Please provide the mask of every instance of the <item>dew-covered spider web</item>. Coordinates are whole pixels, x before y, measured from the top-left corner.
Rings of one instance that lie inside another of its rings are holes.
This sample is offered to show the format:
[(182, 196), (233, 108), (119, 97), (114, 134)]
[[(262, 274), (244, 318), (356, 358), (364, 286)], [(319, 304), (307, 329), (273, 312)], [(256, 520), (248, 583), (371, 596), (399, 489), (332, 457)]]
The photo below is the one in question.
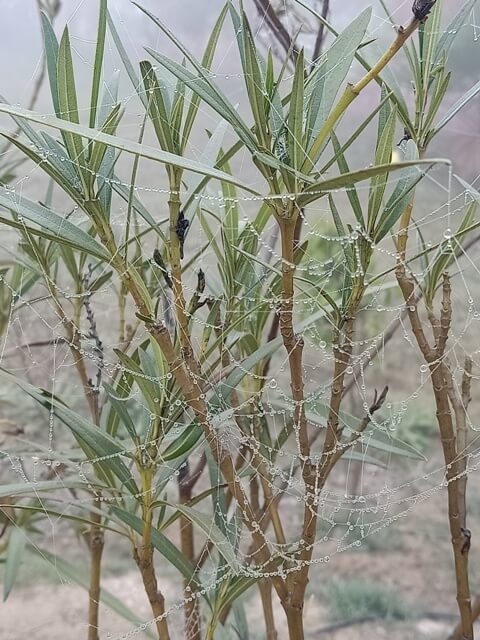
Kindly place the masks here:
[[(227, 170), (252, 191), (184, 171), (180, 190), (172, 193), (162, 164), (115, 150), (111, 174), (85, 167), (112, 195), (109, 219), (119, 256), (86, 255), (53, 240), (65, 230), (35, 223), (46, 235), (36, 233), (22, 211), (26, 201), (55, 212), (73, 228), (95, 237), (83, 207), (48, 178), (41, 163), (51, 164), (78, 188), (78, 175), (58, 131), (39, 121), (14, 121), (2, 113), (1, 127), (41, 156), (40, 164), (22, 160), (21, 150), (8, 139), (0, 149), (1, 264), (0, 269), (0, 470), (0, 548), (6, 599), (0, 629), (6, 638), (87, 638), (90, 547), (95, 534), (104, 537), (98, 637), (111, 639), (155, 637), (159, 617), (167, 621), (171, 638), (186, 638), (185, 613), (200, 617), (201, 638), (265, 638), (258, 582), (302, 574), (305, 520), (317, 518), (305, 612), (309, 637), (314, 638), (335, 618), (330, 588), (355, 584), (361, 592), (378, 583), (393, 602), (405, 601), (406, 630), (390, 637), (429, 637), (411, 621), (443, 612), (447, 631), (455, 622), (455, 581), (447, 513), (447, 482), (439, 436), (429, 367), (420, 353), (395, 276), (397, 227), (372, 247), (373, 255), (366, 274), (351, 271), (345, 247), (356, 253), (363, 233), (351, 205), (355, 197), (365, 212), (378, 193), (370, 180), (332, 191), (300, 210), (295, 259), (294, 326), (304, 340), (302, 370), (310, 454), (304, 459), (286, 352), (279, 325), (284, 260), (277, 222), (269, 207), (275, 199), (296, 201), (295, 190), (272, 196), (245, 148), (233, 155)], [(452, 321), (444, 357), (451, 375), (452, 414), (466, 425), (460, 477), (467, 477), (467, 522), (475, 558), (475, 532), (480, 526), (479, 478), (480, 260), (475, 202), (480, 176), (478, 98), (444, 128), (425, 156), (450, 161), (419, 167), (407, 254), (422, 324), (431, 340), (423, 295), (440, 255), (451, 278)], [(183, 295), (193, 351), (200, 365), (189, 369), (207, 409), (213, 445), (208, 443), (174, 377), (179, 361), (168, 366), (147, 330), (151, 325), (126, 290), (116, 257), (126, 255), (154, 303), (153, 316), (168, 330), (177, 354), (182, 354), (171, 270), (167, 257), (169, 200), (178, 197), (185, 223), (181, 231)], [(107, 29), (101, 94), (106, 114), (118, 103), (124, 111), (116, 136), (159, 148), (142, 103), (148, 92), (132, 83), (112, 32)], [(6, 33), (4, 51), (14, 72), (0, 91), (14, 105), (26, 107), (43, 64), (35, 2), (25, 22), (16, 3), (5, 3), (3, 30), (18, 33), (19, 42)], [(333, 349), (336, 317), (352, 277), (364, 276), (368, 285), (357, 314), (344, 378), (337, 442), (330, 455), (336, 463), (324, 486), (318, 486), (336, 361), (344, 352)], [(57, 34), (69, 25), (81, 122), (87, 125), (99, 3), (64, 0), (54, 23)], [(199, 0), (148, 6), (199, 59), (222, 4)], [(182, 55), (138, 8), (120, 0), (109, 3), (112, 20), (131, 61), (147, 59), (144, 45), (182, 62)], [(454, 77), (436, 121), (478, 80), (479, 9), (472, 8), (459, 30), (449, 63)], [(237, 141), (234, 131), (202, 101), (184, 156), (210, 167)], [(227, 18), (209, 74), (251, 125), (235, 35)], [(297, 32), (311, 73), (324, 62), (334, 39), (327, 34), (319, 60), (308, 59), (319, 27), (313, 16), (293, 2), (271, 3), (289, 34)], [(163, 614), (153, 615), (134, 556), (141, 548), (145, 514), (151, 517), (158, 588), (165, 600)], [(396, 34), (380, 3), (375, 5), (362, 52), (369, 61), (377, 60)], [(380, 103), (380, 87), (370, 86), (335, 129), (342, 145)], [(279, 70), (285, 53), (269, 29), (268, 15), (254, 3), (246, 8), (260, 53), (272, 46)], [(376, 115), (347, 152), (351, 171), (375, 163)], [(409, 68), (401, 54), (389, 67), (389, 77), (401, 88), (411, 113), (414, 99)], [(330, 1), (330, 21), (341, 30), (370, 2), (339, 4)], [(34, 110), (54, 117), (47, 79), (41, 84)], [(392, 153), (393, 161), (403, 160), (409, 144), (398, 121)], [(235, 498), (218, 464), (228, 457), (234, 464)], [(181, 90), (171, 76), (163, 73), (161, 89), (174, 101)], [(412, 2), (400, 2), (391, 14), (395, 23), (409, 20)], [(282, 607), (273, 596), (279, 638), (287, 638)], [(293, 81), (293, 66), (286, 64), (279, 93), (287, 95)], [(441, 36), (458, 8), (444, 1)], [(400, 179), (393, 171), (378, 189), (390, 195)], [(305, 488), (305, 462), (317, 473), (312, 492)], [(356, 61), (346, 77), (355, 83), (363, 74)], [(443, 291), (439, 284), (431, 313), (439, 314)], [(373, 615), (354, 606), (347, 620)], [(337, 162), (331, 162), (322, 177), (338, 175)], [(472, 570), (472, 593), (479, 593), (480, 581)], [(342, 234), (331, 211), (338, 211), (345, 225)], [(154, 480), (147, 492), (139, 468)], [(193, 526), (191, 558), (184, 546)], [(223, 609), (215, 608), (230, 591), (233, 595)], [(328, 146), (319, 165), (333, 157)], [(193, 96), (187, 89), (182, 98), (188, 106)], [(252, 510), (239, 506), (245, 498)]]

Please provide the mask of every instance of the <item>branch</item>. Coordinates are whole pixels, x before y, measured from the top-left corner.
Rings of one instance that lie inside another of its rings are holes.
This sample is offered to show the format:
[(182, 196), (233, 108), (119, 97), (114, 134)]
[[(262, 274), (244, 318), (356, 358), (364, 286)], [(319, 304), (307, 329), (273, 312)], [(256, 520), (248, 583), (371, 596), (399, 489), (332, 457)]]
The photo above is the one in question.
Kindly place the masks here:
[[(320, 58), (323, 46), (325, 39), (325, 23), (326, 22), (321, 21), (318, 30), (313, 52), (312, 58), (311, 71), (314, 69), (318, 59)], [(326, 21), (329, 11), (329, 0), (323, 0), (322, 9), (321, 15), (324, 21)]]
[(254, 0), (254, 3), (261, 17), (265, 19), (266, 23), (272, 34), (283, 48), (285, 53), (289, 54), (292, 62), (295, 66), (299, 51), (292, 43), (292, 38), (276, 13), (269, 0)]

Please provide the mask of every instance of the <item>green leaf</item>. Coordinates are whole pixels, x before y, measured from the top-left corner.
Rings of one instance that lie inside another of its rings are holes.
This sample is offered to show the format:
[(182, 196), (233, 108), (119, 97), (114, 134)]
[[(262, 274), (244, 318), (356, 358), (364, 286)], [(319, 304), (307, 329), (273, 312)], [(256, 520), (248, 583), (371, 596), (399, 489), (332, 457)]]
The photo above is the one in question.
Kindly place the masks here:
[(394, 227), (396, 223), (400, 218), (413, 195), (413, 191), (416, 185), (423, 178), (423, 173), (418, 170), (415, 163), (422, 163), (418, 159), (419, 155), (417, 146), (413, 140), (409, 140), (406, 145), (404, 158), (411, 164), (403, 170), (395, 188), (388, 200), (381, 215), (376, 229), (371, 233), (377, 243), (386, 236)]
[(139, 90), (141, 84), (133, 66), (123, 45), (109, 11), (107, 9), (107, 21), (108, 27), (114, 41), (115, 45), (129, 77), (132, 85), (145, 108), (147, 108), (147, 100), (144, 92)]
[[(157, 372), (153, 372), (153, 380), (144, 369), (149, 364), (144, 349), (138, 348), (138, 357), (141, 363), (137, 363), (134, 359), (118, 349), (113, 349), (116, 355), (122, 364), (133, 377), (148, 405), (149, 409), (152, 414), (157, 415), (161, 407), (160, 403), (154, 402), (160, 394), (159, 383), (154, 379), (159, 377)], [(149, 317), (147, 320), (152, 321)]]
[[(227, 11), (227, 5), (225, 5), (220, 13), (218, 18), (212, 30), (201, 62), (201, 67), (208, 71), (211, 67), (214, 55)], [(190, 136), (200, 103), (200, 97), (197, 93), (193, 92), (185, 119), (182, 137), (179, 152), (183, 153)]]
[(173, 142), (169, 115), (165, 101), (155, 72), (150, 62), (145, 60), (140, 62), (141, 73), (147, 97), (148, 113), (152, 121), (157, 138), (161, 148), (167, 151), (174, 152), (174, 146)]
[(183, 66), (163, 55), (147, 47), (146, 49), (153, 58), (186, 85), (206, 103), (232, 126), (238, 136), (250, 151), (258, 151), (258, 147), (254, 137), (249, 128), (242, 120), (233, 106), (217, 87), (209, 80), (207, 81), (203, 76), (194, 74)]
[(97, 41), (93, 73), (92, 88), (90, 106), (90, 115), (89, 124), (91, 128), (95, 128), (97, 121), (97, 110), (104, 55), (105, 46), (106, 26), (107, 0), (100, 0), (99, 5), (99, 17), (97, 35)]
[(25, 531), (20, 527), (14, 524), (13, 523), (8, 541), (5, 568), (4, 581), (4, 596), (3, 600), (6, 601), (13, 587), (18, 574), (19, 569), (23, 559), (26, 542), (26, 538)]
[[(100, 142), (94, 141), (91, 148), (90, 169), (95, 174), (99, 174), (106, 152), (109, 148), (111, 148)], [(120, 104), (114, 106), (109, 115), (103, 124), (101, 130), (108, 135), (114, 135), (115, 132), (121, 119)]]
[[(267, 121), (265, 112), (264, 83), (257, 56), (257, 51), (255, 45), (254, 40), (246, 14), (242, 10), (242, 26), (241, 30), (237, 35), (243, 48), (242, 62), (244, 63), (244, 72), (248, 95), (255, 125), (255, 132), (261, 146), (267, 148)], [(230, 5), (231, 10), (234, 8)]]
[[(377, 144), (375, 159), (375, 164), (378, 165), (388, 164), (391, 160), (397, 118), (396, 109), (393, 109), (388, 119), (383, 128), (379, 133)], [(369, 192), (368, 211), (367, 219), (369, 234), (373, 230), (381, 207), (387, 184), (389, 173), (384, 173), (372, 178)]]
[(203, 436), (203, 431), (199, 424), (194, 422), (186, 426), (182, 432), (161, 454), (162, 460), (168, 461), (173, 460), (185, 455), (185, 454), (193, 449)]
[(70, 489), (83, 490), (87, 491), (97, 487), (101, 490), (106, 487), (100, 484), (90, 481), (81, 482), (70, 478), (65, 478), (61, 480), (53, 480), (15, 483), (11, 484), (0, 484), (0, 498), (21, 496), (26, 495), (35, 495), (42, 492), (51, 493), (58, 490)]
[(432, 258), (430, 267), (427, 273), (425, 287), (425, 299), (428, 304), (432, 303), (439, 282), (443, 273), (449, 268), (462, 252), (462, 247), (461, 240), (456, 240), (457, 235), (462, 239), (464, 231), (472, 225), (478, 204), (480, 204), (480, 193), (478, 202), (474, 201), (467, 206), (464, 216), (457, 232), (450, 238), (446, 238), (440, 245), (435, 256)]
[[(36, 158), (32, 156), (33, 150), (29, 155), (41, 168), (47, 172), (54, 181), (78, 202), (81, 191), (81, 184), (77, 172), (64, 147), (56, 140), (46, 132), (39, 132), (46, 144), (41, 148), (47, 150), (45, 151), (48, 161), (56, 170), (57, 177), (59, 173), (63, 179), (58, 179), (53, 172), (49, 172), (40, 156)], [(15, 145), (27, 155), (26, 150), (18, 140)]]
[[(449, 162), (443, 159), (432, 159), (430, 160), (406, 160), (402, 162), (375, 166), (341, 175), (330, 179), (317, 182), (305, 188), (304, 193), (298, 199), (298, 206), (302, 207), (314, 201), (323, 196), (326, 192), (351, 186), (361, 181), (365, 180), (387, 173), (400, 170), (409, 169), (412, 173), (411, 167), (416, 167), (420, 165), (426, 165), (430, 167), (436, 164), (448, 164)], [(418, 169), (414, 174), (419, 175)]]
[(57, 72), (58, 53), (59, 47), (57, 39), (50, 20), (45, 12), (41, 11), (40, 16), (41, 16), (42, 28), (44, 47), (44, 51), (48, 74), (51, 92), (52, 101), (54, 106), (55, 114), (60, 118), (60, 108), (58, 95)]
[[(78, 107), (74, 73), (69, 36), (68, 27), (66, 27), (61, 40), (58, 53), (57, 74), (60, 114), (60, 118), (78, 124), (79, 122)], [(76, 164), (83, 187), (85, 196), (89, 195), (89, 185), (91, 181), (91, 177), (86, 173), (86, 169), (83, 144), (81, 136), (76, 133), (63, 129), (62, 131), (69, 158)]]
[(206, 535), (208, 540), (210, 540), (221, 555), (227, 562), (236, 575), (241, 570), (241, 566), (234, 549), (231, 543), (225, 535), (212, 520), (212, 516), (199, 511), (185, 505), (177, 504), (173, 507), (179, 511), (194, 524), (196, 524)]
[(337, 94), (349, 71), (356, 53), (365, 35), (371, 16), (371, 8), (367, 8), (339, 35), (326, 54), (325, 60), (310, 77), (307, 86), (307, 95), (311, 100), (309, 115), (308, 134), (309, 144), (308, 148), (309, 162), (313, 166), (322, 152), (327, 140), (321, 146), (317, 142), (322, 134), (322, 130), (333, 107)]
[(467, 18), (472, 11), (477, 1), (478, 0), (469, 0), (464, 3), (459, 11), (455, 16), (450, 23), (444, 30), (436, 46), (433, 62), (434, 67), (438, 63), (442, 56), (448, 57), (452, 45), (462, 27), (467, 27)]
[[(365, 229), (365, 224), (363, 214), (362, 206), (360, 202), (356, 188), (353, 186), (346, 190), (347, 196), (355, 216), (362, 229)], [(339, 170), (340, 170), (341, 174), (346, 174), (350, 173), (350, 169), (335, 132), (332, 132), (331, 138)]]
[(125, 152), (151, 159), (164, 164), (169, 164), (197, 173), (221, 180), (226, 180), (258, 196), (258, 192), (235, 177), (211, 167), (207, 167), (195, 161), (141, 144), (130, 141), (126, 139), (111, 135), (51, 116), (47, 116), (31, 111), (3, 103), (0, 103), (0, 112), (5, 113), (36, 122), (92, 140), (96, 140)]
[[(24, 219), (36, 224), (50, 232), (49, 237), (56, 241), (104, 260), (109, 258), (107, 251), (93, 238), (74, 224), (40, 204), (32, 201), (5, 188), (0, 187), (0, 205), (16, 213), (20, 219)], [(5, 219), (6, 225), (11, 223)], [(19, 227), (14, 223), (10, 225)]]
[[(233, 370), (223, 381), (214, 387), (214, 393), (210, 402), (212, 409), (221, 407), (226, 403), (228, 404), (231, 393), (238, 387), (245, 376), (249, 374), (257, 364), (270, 357), (279, 349), (283, 346), (283, 341), (281, 337), (278, 337), (273, 340), (261, 345), (258, 350), (246, 358), (238, 365)], [(298, 323), (298, 333), (312, 325), (320, 319), (325, 317), (326, 313), (323, 309), (311, 315), (306, 321)]]
[(138, 494), (138, 489), (131, 473), (120, 457), (126, 454), (125, 450), (119, 443), (106, 433), (70, 409), (62, 402), (51, 394), (36, 388), (4, 370), (0, 369), (0, 376), (6, 380), (17, 385), (64, 423), (73, 433), (82, 448), (86, 447), (99, 458), (91, 463), (98, 464), (101, 468), (112, 472), (128, 489), (133, 494)]
[(464, 94), (447, 112), (437, 124), (428, 139), (430, 139), (442, 129), (473, 99), (480, 93), (480, 80)]
[[(103, 385), (108, 397), (109, 402), (115, 412), (127, 430), (127, 431), (135, 444), (139, 443), (139, 438), (133, 421), (126, 405), (128, 401), (128, 397), (120, 397), (116, 395), (116, 390), (110, 385), (104, 382)], [(115, 432), (110, 434), (114, 436)]]
[[(397, 106), (401, 118), (404, 125), (413, 136), (413, 126), (409, 118), (408, 109), (399, 85), (394, 75), (387, 66), (375, 80), (381, 86), (384, 84), (388, 92), (392, 94), (392, 99)], [(337, 38), (341, 35), (324, 17), (309, 4), (306, 3), (301, 0), (293, 0), (298, 4), (315, 16), (324, 27)], [(361, 55), (357, 51), (354, 56), (366, 70), (370, 71), (373, 65), (370, 63)]]
[[(303, 128), (304, 106), (304, 87), (305, 81), (304, 52), (302, 48), (297, 58), (290, 100), (290, 107), (288, 116), (287, 143), (288, 151), (290, 162), (295, 169), (300, 171), (305, 159), (305, 150), (303, 146)], [(295, 192), (298, 187), (295, 186)]]
[[(385, 421), (380, 424), (375, 419), (367, 428), (357, 441), (360, 443), (364, 442), (368, 448), (372, 448), (386, 453), (425, 461), (425, 457), (413, 446), (391, 435), (382, 425)], [(314, 425), (321, 427), (326, 427), (329, 410), (328, 405), (317, 401), (316, 398), (307, 398), (305, 403), (307, 420)], [(358, 430), (361, 420), (343, 411), (339, 411), (339, 424), (344, 428), (344, 433), (347, 438)], [(280, 399), (276, 399), (270, 402), (275, 406), (287, 409), (293, 413), (294, 409), (293, 401)]]
[[(328, 194), (329, 204), (335, 226), (337, 230), (337, 235), (341, 238), (345, 238), (347, 234), (339, 213), (331, 194)], [(354, 248), (348, 243), (342, 243), (342, 247), (344, 252), (347, 267), (352, 274), (355, 270)]]

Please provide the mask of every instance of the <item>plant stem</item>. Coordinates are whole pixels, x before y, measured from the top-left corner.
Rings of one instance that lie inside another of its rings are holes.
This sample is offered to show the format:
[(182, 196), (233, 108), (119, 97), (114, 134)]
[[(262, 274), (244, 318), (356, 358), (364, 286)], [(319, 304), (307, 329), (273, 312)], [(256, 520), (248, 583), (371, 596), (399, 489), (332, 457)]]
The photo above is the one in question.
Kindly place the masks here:
[(284, 607), (287, 620), (289, 635), (290, 640), (304, 640), (303, 617), (303, 604), (301, 608), (294, 605), (288, 605)]
[[(92, 511), (89, 518), (95, 523), (91, 526), (88, 537), (90, 552), (90, 576), (89, 599), (89, 608), (88, 617), (89, 621), (88, 640), (98, 640), (99, 609), (100, 595), (101, 571), (101, 563), (104, 545), (104, 533), (102, 528), (100, 527), (102, 518), (99, 513)], [(94, 502), (94, 504), (97, 508), (100, 503)]]
[(275, 619), (272, 602), (272, 586), (268, 579), (261, 579), (259, 582), (259, 589), (262, 601), (263, 613), (266, 629), (266, 640), (277, 640), (278, 636), (275, 624)]
[(151, 539), (152, 523), (153, 514), (151, 505), (152, 493), (152, 484), (153, 472), (151, 468), (140, 467), (140, 472), (142, 480), (142, 513), (143, 527), (142, 544), (134, 548), (134, 558), (140, 571), (145, 589), (155, 620), (159, 640), (170, 640), (169, 632), (165, 608), (165, 600), (163, 595), (159, 590), (155, 571), (154, 560), (154, 551)]
[(457, 600), (461, 621), (463, 637), (467, 640), (473, 640), (473, 626), (468, 572), (468, 548), (464, 548), (466, 541), (463, 528), (460, 498), (459, 466), (452, 414), (449, 402), (446, 368), (443, 358), (449, 331), (452, 311), (450, 296), (450, 285), (448, 275), (444, 273), (442, 308), (439, 321), (430, 310), (429, 316), (435, 340), (435, 348), (431, 347), (425, 334), (418, 310), (413, 279), (407, 275), (404, 262), (399, 262), (396, 273), (398, 282), (407, 306), (411, 326), (418, 345), (429, 367), (436, 407), (437, 420), (439, 427), (446, 471), (449, 522), (455, 566)]
[[(198, 598), (192, 598), (192, 587), (190, 582), (187, 578), (184, 582), (185, 610), (185, 636), (186, 640), (201, 640), (201, 630), (199, 600)], [(182, 514), (180, 517), (180, 537), (181, 551), (185, 558), (194, 566), (195, 560), (194, 530), (192, 521)], [(192, 489), (195, 484), (188, 482), (189, 476), (188, 460), (181, 470), (178, 483), (179, 489), (179, 500), (182, 505), (186, 504), (192, 499)]]
[[(281, 601), (287, 617), (291, 638), (303, 639), (303, 627), (302, 612), (309, 571), (309, 561), (312, 556), (316, 532), (317, 511), (315, 506), (316, 488), (316, 474), (310, 458), (310, 448), (304, 402), (304, 389), (302, 361), (304, 343), (303, 338), (295, 333), (293, 322), (294, 288), (294, 248), (296, 217), (288, 212), (280, 212), (277, 218), (280, 226), (282, 249), (282, 276), (283, 286), (279, 326), (284, 345), (288, 355), (292, 398), (295, 404), (294, 417), (294, 429), (302, 467), (302, 473), (305, 490), (305, 503), (302, 536), (303, 541), (298, 557), (300, 569), (287, 577), (288, 597)], [(291, 635), (294, 628), (297, 635)]]
[(180, 185), (175, 182), (171, 185), (169, 202), (170, 224), (169, 249), (174, 302), (178, 327), (178, 333), (183, 357), (188, 368), (194, 374), (198, 374), (199, 367), (196, 361), (191, 341), (189, 327), (189, 319), (187, 313), (187, 306), (183, 289), (181, 260), (182, 252), (180, 239), (177, 232), (181, 205), (178, 193)]

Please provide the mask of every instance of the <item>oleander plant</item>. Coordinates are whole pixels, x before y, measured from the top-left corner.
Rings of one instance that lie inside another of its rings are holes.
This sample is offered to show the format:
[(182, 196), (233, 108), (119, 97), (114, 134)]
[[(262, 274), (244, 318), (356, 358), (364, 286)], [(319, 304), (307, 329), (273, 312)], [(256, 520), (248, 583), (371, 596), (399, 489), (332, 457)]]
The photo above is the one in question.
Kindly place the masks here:
[[(42, 13), (44, 56), (52, 107), (47, 114), (0, 100), (2, 150), (0, 157), (0, 225), (9, 247), (0, 265), (0, 308), (2, 415), (0, 510), (0, 548), (5, 599), (14, 597), (21, 569), (36, 559), (85, 589), (85, 630), (74, 635), (91, 639), (140, 636), (168, 640), (274, 639), (317, 637), (306, 623), (306, 606), (314, 581), (336, 578), (333, 555), (360, 545), (377, 521), (396, 528), (402, 504), (391, 499), (391, 511), (378, 517), (379, 485), (367, 492), (359, 483), (345, 495), (345, 478), (351, 468), (380, 479), (392, 466), (416, 477), (425, 453), (396, 429), (403, 410), (394, 411), (397, 390), (383, 364), (389, 353), (422, 373), (413, 390), (431, 409), (428, 436), (441, 444), (442, 521), (450, 547), (444, 561), (454, 566), (448, 587), (459, 622), (455, 637), (472, 640), (477, 608), (469, 581), (470, 528), (467, 519), (467, 481), (476, 447), (468, 411), (476, 363), (462, 348), (453, 323), (472, 302), (465, 299), (458, 265), (474, 242), (480, 194), (462, 178), (452, 176), (451, 160), (430, 154), (431, 141), (480, 93), (480, 82), (452, 101), (450, 53), (476, 2), (465, 1), (449, 23), (444, 21), (441, 1), (417, 0), (396, 10), (393, 37), (382, 53), (371, 27), (372, 9), (366, 8), (340, 33), (307, 1), (294, 4), (325, 31), (325, 50), (312, 60), (300, 33), (293, 34), (287, 51), (267, 50), (256, 34), (254, 11), (240, 1), (228, 0), (215, 21), (202, 56), (197, 59), (156, 14), (134, 1), (140, 16), (158, 32), (158, 49), (137, 47), (144, 59), (130, 57), (106, 0), (100, 0), (89, 97), (82, 95), (68, 26), (57, 36), (48, 11)], [(149, 615), (130, 606), (104, 586), (108, 549), (122, 550), (142, 589)], [(463, 194), (449, 200), (440, 233), (421, 190), (449, 179)], [(240, 65), (233, 97), (215, 70), (225, 31)], [(102, 620), (105, 607), (124, 617), (130, 631), (116, 637)], [(408, 338), (408, 356), (403, 355), (393, 337), (397, 330)], [(400, 59), (404, 64), (405, 84), (391, 70)], [(358, 107), (365, 94), (375, 101), (367, 113)], [(166, 42), (179, 53), (170, 58), (161, 51)], [(36, 183), (24, 187), (22, 175), (35, 174)], [(421, 423), (412, 421), (408, 431), (425, 433)], [(15, 331), (28, 331), (28, 345)]]

